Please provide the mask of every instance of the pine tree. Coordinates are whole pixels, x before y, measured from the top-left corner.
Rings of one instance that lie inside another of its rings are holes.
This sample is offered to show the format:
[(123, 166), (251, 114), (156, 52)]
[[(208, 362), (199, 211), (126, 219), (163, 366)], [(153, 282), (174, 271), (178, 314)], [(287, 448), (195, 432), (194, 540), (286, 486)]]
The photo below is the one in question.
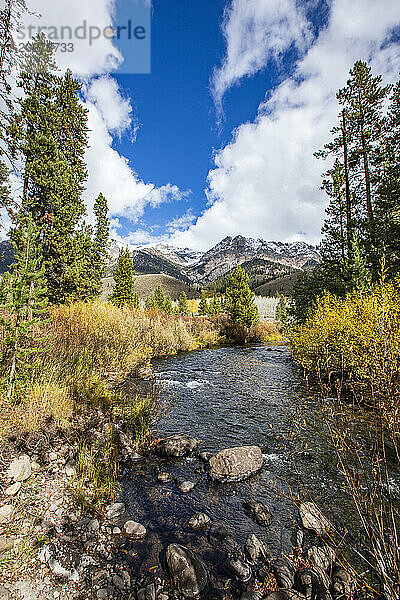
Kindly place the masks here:
[(34, 329), (42, 319), (47, 307), (47, 291), (44, 276), (44, 268), (41, 264), (40, 247), (38, 241), (39, 233), (30, 215), (26, 216), (19, 213), (19, 243), (15, 245), (15, 261), (12, 274), (8, 279), (8, 290), (2, 290), (4, 299), (2, 325), (7, 332), (3, 345), (1, 356), (1, 368), (6, 379), (8, 388), (7, 395), (10, 398), (15, 388), (15, 383), (24, 383), (34, 366), (34, 355), (39, 352), (38, 342), (43, 340), (34, 335)]
[(166, 298), (161, 286), (159, 284), (155, 290), (152, 297), (152, 307), (158, 309), (156, 310), (164, 311), (165, 307), (165, 302)]
[(187, 297), (184, 291), (183, 291), (179, 294), (178, 301), (178, 313), (182, 315), (187, 316), (189, 315), (189, 309), (188, 304)]
[(109, 296), (110, 301), (118, 307), (122, 307), (126, 305), (134, 308), (137, 303), (134, 287), (134, 275), (133, 262), (128, 248), (122, 250), (121, 248), (114, 273), (114, 279), (115, 283), (113, 293)]
[(236, 324), (240, 324), (249, 327), (255, 324), (259, 321), (259, 316), (257, 307), (254, 302), (254, 295), (248, 284), (249, 277), (239, 265), (229, 278), (226, 290), (226, 295), (228, 299), (229, 305), (228, 311), (231, 322)]
[(208, 313), (210, 317), (216, 316), (222, 312), (221, 303), (218, 297), (214, 295), (208, 307)]
[(199, 315), (208, 315), (208, 304), (205, 292), (204, 293), (204, 289), (201, 294), (198, 311)]
[(89, 296), (98, 296), (101, 290), (101, 280), (105, 275), (108, 258), (109, 238), (109, 229), (110, 223), (107, 215), (108, 211), (106, 198), (100, 193), (94, 204), (94, 213), (96, 220), (95, 232), (91, 246), (90, 259), (90, 263), (87, 269), (89, 284), (92, 288), (92, 294), (88, 293)]
[(171, 297), (168, 293), (165, 297), (164, 307), (164, 311), (168, 314), (170, 315), (173, 314), (174, 310), (174, 309)]
[(337, 94), (338, 101), (345, 109), (348, 124), (349, 144), (352, 160), (352, 167), (354, 183), (357, 187), (358, 206), (367, 218), (361, 223), (361, 227), (369, 241), (368, 246), (369, 261), (375, 276), (377, 276), (377, 242), (375, 216), (375, 200), (376, 190), (379, 179), (379, 171), (380, 163), (379, 152), (385, 132), (384, 103), (391, 90), (391, 86), (382, 86), (382, 76), (373, 76), (370, 68), (364, 61), (357, 61), (350, 71), (350, 78), (345, 86)]
[(81, 297), (82, 291), (79, 287), (80, 279), (84, 277), (88, 266), (88, 248), (90, 244), (90, 228), (86, 227), (82, 220), (85, 213), (85, 207), (81, 197), (87, 175), (84, 155), (87, 145), (87, 111), (78, 99), (81, 86), (68, 70), (64, 76), (55, 75), (54, 45), (41, 35), (27, 45), (28, 49), (22, 67), (19, 85), (23, 90), (24, 96), (20, 103), (20, 113), (15, 116), (10, 135), (14, 141), (12, 146), (14, 156), (21, 156), (24, 162), (22, 203), (24, 211), (29, 212), (40, 231), (39, 236), (50, 301), (61, 302), (69, 298)]

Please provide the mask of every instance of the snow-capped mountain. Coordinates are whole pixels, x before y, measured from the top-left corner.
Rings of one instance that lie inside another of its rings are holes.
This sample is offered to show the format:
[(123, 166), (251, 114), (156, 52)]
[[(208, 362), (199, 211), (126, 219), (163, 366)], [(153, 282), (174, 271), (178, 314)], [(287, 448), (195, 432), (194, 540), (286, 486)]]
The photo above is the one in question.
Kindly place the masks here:
[[(241, 236), (232, 237), (228, 236), (212, 248), (206, 252), (199, 252), (186, 248), (177, 248), (170, 245), (161, 243), (153, 245), (130, 246), (136, 271), (140, 273), (165, 273), (188, 283), (203, 285), (207, 285), (214, 282), (228, 274), (239, 265), (243, 265), (246, 271), (260, 281), (280, 277), (296, 270), (300, 270), (314, 266), (320, 261), (320, 257), (315, 247), (304, 242), (285, 243), (248, 238)], [(111, 268), (115, 263), (121, 244), (113, 243), (111, 250)]]

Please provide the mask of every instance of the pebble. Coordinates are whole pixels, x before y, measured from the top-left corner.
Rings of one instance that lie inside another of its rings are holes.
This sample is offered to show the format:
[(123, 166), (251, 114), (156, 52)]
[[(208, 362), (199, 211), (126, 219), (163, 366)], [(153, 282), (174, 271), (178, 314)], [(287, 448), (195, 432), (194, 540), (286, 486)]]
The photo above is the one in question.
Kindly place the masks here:
[(206, 528), (210, 525), (211, 521), (210, 517), (204, 513), (199, 512), (199, 513), (194, 514), (189, 520), (187, 524), (189, 528), (196, 530), (201, 530)]
[(14, 510), (12, 505), (8, 504), (9, 505), (4, 505), (0, 507), (0, 523), (3, 524), (9, 523), (12, 519), (13, 513)]
[(121, 529), (118, 527), (114, 527), (113, 529), (113, 533), (114, 535), (118, 535), (121, 534)]
[(196, 485), (194, 482), (188, 481), (183, 481), (183, 482), (177, 485), (177, 489), (182, 493), (187, 493), (191, 491), (195, 486)]
[(158, 482), (163, 483), (167, 483), (172, 481), (172, 477), (169, 473), (163, 472), (164, 473), (159, 473), (157, 478)]
[(14, 546), (14, 541), (11, 539), (3, 535), (0, 535), (0, 555), (3, 551), (4, 552), (13, 548)]
[(126, 509), (125, 504), (123, 503), (115, 503), (113, 504), (108, 506), (106, 510), (106, 514), (107, 518), (111, 520), (116, 519), (120, 517), (125, 513)]
[(91, 519), (87, 524), (87, 529), (89, 533), (94, 534), (98, 532), (100, 527), (98, 519)]
[(15, 459), (11, 462), (9, 467), (7, 471), (7, 476), (15, 482), (21, 482), (26, 480), (30, 477), (32, 472), (32, 468), (29, 456), (23, 454), (19, 459)]
[(0, 588), (0, 600), (9, 600), (10, 596), (10, 595), (9, 591), (5, 587), (1, 585)]
[(124, 581), (120, 576), (116, 575), (114, 575), (112, 581), (113, 585), (117, 588), (122, 591), (123, 590), (125, 586)]
[(21, 483), (22, 482), (18, 481), (8, 487), (5, 491), (6, 495), (11, 496), (12, 496), (16, 495), (19, 491), (21, 487)]
[(145, 527), (141, 524), (130, 520), (131, 521), (127, 521), (124, 525), (124, 530), (126, 534), (132, 537), (137, 540), (143, 539), (146, 537), (147, 531)]

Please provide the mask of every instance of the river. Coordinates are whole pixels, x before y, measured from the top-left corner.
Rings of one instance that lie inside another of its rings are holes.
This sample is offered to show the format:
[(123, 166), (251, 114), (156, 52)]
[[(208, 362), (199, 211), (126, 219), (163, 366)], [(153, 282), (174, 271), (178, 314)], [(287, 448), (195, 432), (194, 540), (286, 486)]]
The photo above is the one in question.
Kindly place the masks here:
[[(162, 565), (164, 548), (170, 543), (176, 542), (192, 548), (210, 564), (218, 565), (218, 554), (206, 533), (201, 534), (188, 530), (186, 523), (196, 511), (206, 512), (213, 522), (230, 528), (236, 541), (242, 545), (250, 532), (265, 540), (274, 556), (292, 551), (295, 530), (301, 529), (299, 515), (294, 500), (298, 494), (304, 499), (313, 499), (340, 530), (356, 528), (350, 501), (341, 490), (341, 483), (321, 401), (316, 393), (310, 393), (300, 371), (293, 361), (285, 344), (209, 349), (157, 360), (153, 367), (163, 397), (169, 400), (170, 410), (159, 426), (161, 436), (185, 432), (201, 440), (200, 449), (213, 452), (229, 447), (255, 444), (261, 446), (264, 462), (262, 470), (245, 481), (229, 484), (217, 484), (210, 481), (200, 460), (193, 458), (170, 462), (149, 456), (124, 478), (122, 499), (129, 504), (129, 512), (149, 530), (148, 542), (135, 552), (135, 566), (143, 570)], [(373, 415), (367, 411), (343, 405), (341, 409), (355, 436), (363, 438), (372, 425)], [(260, 528), (243, 511), (242, 503), (250, 499), (260, 500), (269, 506), (273, 516), (272, 526)], [(157, 474), (160, 470), (170, 472), (178, 481), (189, 480), (197, 484), (189, 494), (179, 493), (174, 482), (162, 485), (157, 483)], [(398, 474), (393, 473), (393, 486), (398, 490)]]

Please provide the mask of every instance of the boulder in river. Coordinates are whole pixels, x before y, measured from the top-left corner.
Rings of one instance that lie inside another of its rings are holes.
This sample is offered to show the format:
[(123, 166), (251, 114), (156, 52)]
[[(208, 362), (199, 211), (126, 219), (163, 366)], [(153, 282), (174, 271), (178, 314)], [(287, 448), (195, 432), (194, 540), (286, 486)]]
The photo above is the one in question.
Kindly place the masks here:
[(296, 573), (296, 587), (307, 599), (324, 600), (328, 600), (330, 597), (329, 589), (330, 585), (330, 580), (326, 572), (316, 566), (312, 566), (314, 567), (301, 570)]
[(177, 489), (182, 493), (187, 493), (193, 490), (196, 485), (194, 482), (188, 481), (183, 481), (177, 485)]
[(304, 528), (314, 530), (317, 534), (322, 535), (329, 527), (329, 522), (313, 502), (308, 501), (300, 504), (299, 510), (301, 519)]
[(329, 569), (333, 563), (335, 558), (335, 554), (334, 550), (327, 546), (318, 547), (316, 546), (311, 546), (306, 553), (306, 559), (313, 565), (317, 566), (325, 571)]
[(250, 534), (247, 538), (245, 544), (245, 553), (246, 557), (252, 564), (257, 565), (265, 564), (269, 560), (270, 554), (267, 545), (263, 542), (257, 538), (256, 534)]
[(286, 557), (282, 557), (275, 560), (271, 565), (271, 569), (277, 580), (280, 587), (291, 589), (292, 588), (295, 580), (295, 566), (292, 560)]
[(146, 529), (143, 525), (132, 520), (127, 520), (124, 525), (124, 530), (126, 534), (136, 540), (141, 540), (145, 538), (147, 533)]
[(261, 469), (263, 462), (261, 450), (258, 446), (244, 446), (225, 449), (213, 455), (209, 461), (209, 474), (212, 479), (221, 482), (239, 481), (246, 478)]
[(334, 567), (332, 579), (333, 585), (333, 593), (335, 600), (341, 598), (350, 598), (353, 596), (355, 589), (355, 584), (354, 580), (350, 574), (344, 569), (338, 565)]
[(167, 458), (179, 458), (191, 454), (199, 446), (199, 441), (186, 435), (177, 435), (159, 440), (156, 447), (156, 453)]
[(228, 560), (225, 565), (227, 569), (236, 579), (240, 581), (245, 582), (249, 581), (252, 575), (252, 571), (250, 566), (244, 561), (240, 558), (233, 558)]
[(255, 500), (251, 500), (243, 503), (243, 507), (246, 514), (248, 516), (257, 524), (261, 526), (266, 527), (270, 525), (272, 520), (271, 512), (268, 507), (264, 503)]
[(205, 590), (208, 584), (208, 573), (204, 564), (192, 551), (185, 547), (177, 544), (170, 544), (166, 551), (166, 562), (168, 569), (173, 581), (174, 587), (184, 596), (188, 598), (196, 598)]

